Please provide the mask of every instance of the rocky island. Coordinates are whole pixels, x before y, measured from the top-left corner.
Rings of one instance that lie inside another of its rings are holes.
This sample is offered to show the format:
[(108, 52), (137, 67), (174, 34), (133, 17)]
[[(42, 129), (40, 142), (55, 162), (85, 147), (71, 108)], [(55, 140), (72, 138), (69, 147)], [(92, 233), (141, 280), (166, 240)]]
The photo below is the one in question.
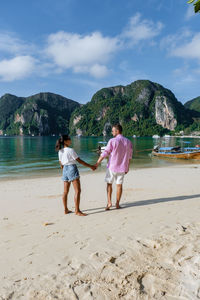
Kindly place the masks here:
[(111, 124), (120, 122), (123, 126), (125, 135), (130, 136), (134, 134), (138, 136), (151, 136), (155, 134), (163, 135), (187, 129), (196, 130), (200, 130), (200, 96), (194, 99), (189, 101), (184, 105), (176, 99), (175, 95), (170, 90), (165, 88), (161, 85), (147, 80), (138, 80), (126, 86), (119, 86), (104, 88), (96, 92), (90, 101), (86, 104), (82, 105), (76, 101), (51, 93), (41, 93), (28, 97), (18, 97), (10, 94), (6, 94), (0, 98), (0, 135), (57, 135), (65, 132), (72, 135), (97, 136), (106, 135), (110, 133)]

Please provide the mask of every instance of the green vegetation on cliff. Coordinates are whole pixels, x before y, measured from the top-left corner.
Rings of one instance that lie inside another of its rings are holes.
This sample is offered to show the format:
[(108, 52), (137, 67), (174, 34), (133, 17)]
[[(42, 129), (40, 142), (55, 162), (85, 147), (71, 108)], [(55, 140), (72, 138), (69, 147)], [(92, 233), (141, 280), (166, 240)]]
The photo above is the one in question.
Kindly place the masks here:
[(70, 130), (71, 134), (96, 135), (101, 135), (110, 132), (110, 126), (115, 123), (121, 123), (124, 129), (124, 135), (132, 135), (134, 134), (144, 136), (156, 134), (162, 135), (178, 128), (184, 128), (193, 123), (192, 115), (190, 111), (183, 106), (180, 102), (178, 102), (173, 93), (169, 90), (156, 83), (146, 80), (138, 80), (129, 85), (104, 88), (97, 92), (92, 98), (92, 100), (85, 105), (76, 109), (73, 113), (70, 122)]
[(75, 108), (79, 107), (79, 103), (74, 101), (52, 93), (41, 93), (25, 98), (18, 97), (8, 94), (5, 95), (0, 98), (0, 129), (4, 134), (15, 135), (21, 134), (26, 135), (32, 134), (35, 135), (40, 135), (59, 134), (64, 132), (68, 132), (69, 126), (69, 120), (72, 112)]
[(12, 95), (6, 94), (0, 98), (0, 134), (17, 135), (47, 135), (69, 133), (72, 135), (82, 135), (89, 136), (94, 135), (98, 136), (110, 134), (112, 125), (116, 123), (121, 123), (123, 127), (125, 135), (129, 136), (133, 135), (142, 136), (151, 136), (155, 134), (161, 135), (178, 132), (182, 130), (189, 132), (196, 130), (200, 130), (200, 97), (194, 99), (186, 103), (185, 106), (178, 102), (173, 93), (159, 84), (146, 80), (138, 80), (126, 86), (119, 86), (104, 88), (95, 93), (90, 102), (82, 106), (77, 102), (55, 94), (49, 93), (40, 93), (36, 95), (25, 98)]
[(199, 131), (200, 133), (200, 97), (197, 97), (191, 100), (186, 102), (184, 105), (188, 110), (190, 110), (193, 116), (193, 118), (194, 122), (187, 128), (185, 130), (186, 133), (189, 133), (195, 131)]
[(197, 112), (200, 112), (200, 97), (197, 97), (191, 100), (186, 102), (184, 105), (186, 108)]
[(24, 102), (25, 101), (24, 98), (17, 97), (13, 95), (7, 94), (6, 94), (0, 98), (0, 130), (4, 131), (4, 133), (10, 133), (12, 127), (12, 134), (18, 134), (18, 127), (14, 122), (14, 117), (15, 113), (18, 109)]

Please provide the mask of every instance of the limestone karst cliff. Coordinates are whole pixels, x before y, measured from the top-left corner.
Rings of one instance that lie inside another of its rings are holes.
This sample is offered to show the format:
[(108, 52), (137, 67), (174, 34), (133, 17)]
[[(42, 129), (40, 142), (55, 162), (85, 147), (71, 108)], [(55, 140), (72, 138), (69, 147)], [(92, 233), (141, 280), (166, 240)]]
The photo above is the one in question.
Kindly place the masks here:
[(162, 135), (175, 130), (177, 131), (186, 128), (197, 130), (200, 126), (199, 97), (189, 102), (185, 106), (177, 100), (173, 93), (159, 84), (146, 80), (138, 80), (126, 86), (119, 86), (104, 88), (96, 92), (90, 101), (86, 104), (82, 105), (77, 102), (53, 93), (41, 93), (28, 97), (17, 97), (13, 95), (6, 94), (0, 98), (0, 135), (6, 134), (9, 135), (56, 135), (70, 132), (71, 135), (83, 135), (87, 136), (96, 135), (110, 135), (112, 123), (122, 123), (125, 135), (131, 135), (150, 136), (154, 134)]
[(127, 135), (137, 134), (138, 135), (151, 135), (156, 133), (163, 134), (176, 129), (178, 125), (188, 126), (193, 123), (192, 115), (189, 110), (184, 107), (175, 97), (171, 91), (156, 83), (146, 80), (138, 80), (126, 86), (120, 86), (104, 88), (94, 94), (91, 101), (85, 105), (76, 109), (72, 115), (70, 123), (70, 130), (72, 134), (97, 135), (107, 134), (110, 130), (111, 124), (120, 122), (124, 128), (124, 133)]
[(69, 126), (69, 120), (74, 109), (81, 105), (77, 102), (55, 94), (51, 93), (40, 93), (26, 98), (18, 97), (8, 94), (6, 94), (0, 98), (0, 126), (1, 134), (24, 135), (42, 135), (59, 134), (64, 132), (68, 132)]

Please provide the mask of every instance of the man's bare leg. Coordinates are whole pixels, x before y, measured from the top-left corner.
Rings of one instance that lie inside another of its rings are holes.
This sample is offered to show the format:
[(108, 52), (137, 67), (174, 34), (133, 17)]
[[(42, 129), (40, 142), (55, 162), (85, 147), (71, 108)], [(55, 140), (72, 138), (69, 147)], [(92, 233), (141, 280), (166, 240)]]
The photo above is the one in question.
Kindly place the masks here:
[(74, 200), (75, 204), (75, 214), (80, 216), (84, 216), (88, 215), (80, 211), (80, 201), (81, 187), (79, 178), (77, 179), (76, 179), (72, 182), (75, 192)]
[(70, 212), (72, 211), (68, 210), (67, 203), (68, 195), (70, 187), (71, 182), (64, 181), (64, 190), (62, 200), (63, 200), (64, 210), (65, 214), (72, 213)]
[(122, 184), (117, 184), (117, 188), (116, 203), (116, 208), (119, 209), (121, 208), (119, 204), (121, 198), (122, 192), (123, 191)]
[(107, 199), (108, 203), (106, 209), (107, 210), (109, 210), (112, 206), (112, 184), (108, 183), (107, 184)]

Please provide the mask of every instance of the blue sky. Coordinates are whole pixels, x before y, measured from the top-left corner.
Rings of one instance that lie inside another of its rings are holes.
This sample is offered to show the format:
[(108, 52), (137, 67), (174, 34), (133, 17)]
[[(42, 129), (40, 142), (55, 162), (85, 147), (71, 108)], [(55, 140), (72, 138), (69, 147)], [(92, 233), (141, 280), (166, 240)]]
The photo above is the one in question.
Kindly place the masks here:
[(27, 96), (41, 92), (53, 92), (83, 103), (90, 101), (93, 94), (100, 89), (104, 87), (119, 85), (126, 85), (138, 79), (148, 79), (161, 84), (165, 87), (171, 89), (179, 101), (184, 102), (200, 95), (200, 14), (194, 14), (192, 5), (188, 5), (186, 0), (148, 0), (144, 1), (134, 0), (38, 0), (31, 1), (22, 0), (1, 1), (0, 8), (0, 97), (7, 92), (19, 96)]

